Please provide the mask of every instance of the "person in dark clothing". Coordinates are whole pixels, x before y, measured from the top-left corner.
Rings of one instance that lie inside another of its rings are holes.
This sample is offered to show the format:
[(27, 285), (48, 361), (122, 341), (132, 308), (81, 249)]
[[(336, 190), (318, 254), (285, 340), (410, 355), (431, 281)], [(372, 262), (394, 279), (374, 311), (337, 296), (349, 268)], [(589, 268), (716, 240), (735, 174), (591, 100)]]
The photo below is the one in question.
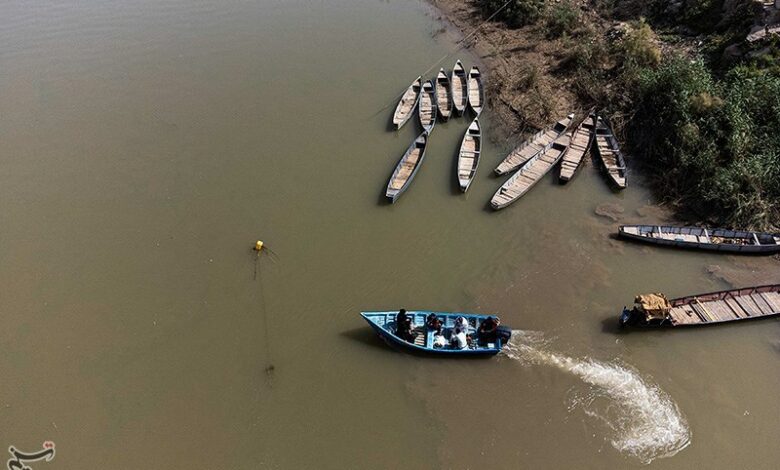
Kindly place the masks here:
[(413, 331), (413, 323), (411, 318), (407, 314), (405, 309), (401, 309), (396, 316), (396, 335), (406, 341), (413, 342), (415, 338)]
[(480, 343), (492, 343), (496, 342), (497, 338), (497, 331), (500, 324), (500, 320), (498, 317), (488, 316), (480, 325), (477, 333), (478, 335), (478, 339)]
[(442, 327), (442, 322), (435, 313), (430, 313), (426, 319), (426, 326), (428, 331), (431, 331), (438, 335), (442, 334), (441, 333)]

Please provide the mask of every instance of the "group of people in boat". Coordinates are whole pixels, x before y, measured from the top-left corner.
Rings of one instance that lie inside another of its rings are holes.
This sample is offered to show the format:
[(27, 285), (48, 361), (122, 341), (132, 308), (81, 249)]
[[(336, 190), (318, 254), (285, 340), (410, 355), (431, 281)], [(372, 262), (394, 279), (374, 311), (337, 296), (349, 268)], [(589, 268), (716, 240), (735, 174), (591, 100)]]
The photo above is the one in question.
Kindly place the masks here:
[[(449, 339), (445, 335), (443, 320), (434, 313), (430, 313), (426, 318), (425, 332), (433, 332), (433, 348), (446, 348), (462, 350), (479, 345), (485, 345), (496, 342), (498, 338), (498, 329), (500, 322), (499, 317), (489, 316), (482, 321), (476, 330), (475, 334), (469, 333), (469, 324), (466, 318), (458, 316), (453, 327), (449, 329)], [(396, 316), (396, 335), (407, 342), (414, 343), (417, 336), (416, 327), (411, 316), (408, 315), (405, 309), (401, 309)]]

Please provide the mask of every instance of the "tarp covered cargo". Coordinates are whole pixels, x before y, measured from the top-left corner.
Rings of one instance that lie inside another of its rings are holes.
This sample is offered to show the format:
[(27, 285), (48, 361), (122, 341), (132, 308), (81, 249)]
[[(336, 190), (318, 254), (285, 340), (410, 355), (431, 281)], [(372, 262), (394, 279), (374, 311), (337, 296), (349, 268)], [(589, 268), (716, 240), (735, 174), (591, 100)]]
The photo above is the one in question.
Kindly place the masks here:
[(649, 319), (654, 317), (657, 318), (665, 318), (671, 309), (671, 304), (664, 294), (660, 293), (639, 295), (635, 298), (635, 302), (646, 314)]

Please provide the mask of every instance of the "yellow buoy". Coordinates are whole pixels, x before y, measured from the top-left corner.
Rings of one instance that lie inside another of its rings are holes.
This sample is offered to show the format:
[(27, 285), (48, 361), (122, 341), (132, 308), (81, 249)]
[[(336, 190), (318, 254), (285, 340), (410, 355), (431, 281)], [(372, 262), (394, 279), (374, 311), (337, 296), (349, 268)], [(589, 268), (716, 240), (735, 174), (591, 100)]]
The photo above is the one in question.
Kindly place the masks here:
[(254, 250), (260, 252), (263, 248), (264, 243), (262, 241), (258, 240), (255, 245), (254, 248)]

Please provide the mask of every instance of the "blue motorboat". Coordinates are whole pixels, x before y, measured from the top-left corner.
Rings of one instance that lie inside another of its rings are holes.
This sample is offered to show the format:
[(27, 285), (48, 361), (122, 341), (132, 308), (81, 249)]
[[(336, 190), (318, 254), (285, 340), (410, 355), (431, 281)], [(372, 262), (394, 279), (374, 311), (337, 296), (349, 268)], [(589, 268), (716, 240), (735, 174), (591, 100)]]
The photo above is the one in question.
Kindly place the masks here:
[[(385, 342), (391, 346), (409, 352), (442, 356), (491, 356), (497, 354), (509, 340), (511, 336), (511, 328), (499, 325), (494, 334), (487, 338), (479, 338), (478, 330), (483, 321), (491, 316), (465, 313), (450, 312), (406, 311), (407, 316), (412, 320), (415, 337), (413, 343), (398, 336), (396, 329), (396, 317), (400, 311), (383, 311), (361, 312), (361, 315)], [(449, 345), (457, 317), (463, 317), (468, 325), (466, 333), (469, 337), (469, 344), (464, 350)], [(441, 322), (441, 329), (439, 334), (433, 329), (426, 326), (426, 321), (431, 314), (435, 314)]]

